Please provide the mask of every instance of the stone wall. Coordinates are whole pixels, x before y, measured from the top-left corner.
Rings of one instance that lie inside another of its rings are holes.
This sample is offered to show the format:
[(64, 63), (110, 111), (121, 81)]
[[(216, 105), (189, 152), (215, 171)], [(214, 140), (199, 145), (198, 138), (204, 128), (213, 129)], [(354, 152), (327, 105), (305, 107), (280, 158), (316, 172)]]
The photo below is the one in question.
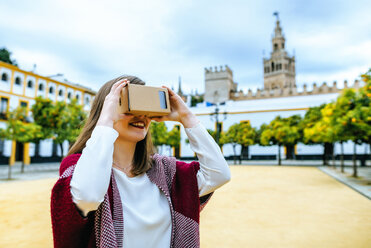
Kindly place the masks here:
[[(304, 84), (303, 91), (299, 92), (296, 87), (286, 87), (282, 89), (267, 90), (263, 90), (259, 89), (254, 93), (250, 88), (246, 95), (243, 91), (235, 92), (230, 93), (230, 99), (237, 101), (259, 99), (272, 98), (281, 97), (298, 96), (313, 95), (322, 94), (337, 93), (343, 90), (337, 87), (337, 83), (336, 81), (329, 87), (325, 81), (320, 87), (314, 82), (311, 92), (307, 90), (307, 86), (308, 85)], [(357, 89), (361, 87), (359, 80), (355, 80), (351, 88)], [(344, 89), (349, 87), (347, 81), (344, 81)]]

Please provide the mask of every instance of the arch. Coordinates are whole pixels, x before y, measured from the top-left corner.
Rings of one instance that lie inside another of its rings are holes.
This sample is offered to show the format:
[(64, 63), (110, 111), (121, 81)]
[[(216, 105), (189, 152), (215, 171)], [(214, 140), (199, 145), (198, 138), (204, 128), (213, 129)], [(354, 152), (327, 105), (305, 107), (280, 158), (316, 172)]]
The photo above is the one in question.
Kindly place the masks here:
[(15, 79), (15, 85), (21, 85), (21, 79), (18, 75)]
[(32, 80), (29, 80), (27, 84), (27, 87), (32, 89), (34, 85)]
[(277, 51), (278, 49), (278, 44), (276, 43), (274, 43), (274, 51)]
[(41, 91), (45, 90), (44, 89), (44, 84), (40, 83), (42, 84), (39, 84), (38, 90)]
[(4, 72), (3, 74), (2, 72), (1, 79), (1, 80), (7, 82), (9, 78), (8, 74)]

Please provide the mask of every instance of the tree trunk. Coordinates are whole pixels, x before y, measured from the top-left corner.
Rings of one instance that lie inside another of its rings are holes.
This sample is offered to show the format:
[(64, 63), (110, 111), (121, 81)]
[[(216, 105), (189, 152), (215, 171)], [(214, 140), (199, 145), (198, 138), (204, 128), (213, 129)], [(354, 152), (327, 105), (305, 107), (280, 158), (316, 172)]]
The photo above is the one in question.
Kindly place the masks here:
[(61, 153), (61, 158), (65, 157), (64, 156), (64, 154), (63, 143), (58, 144), (60, 145)]
[(11, 167), (12, 167), (9, 163), (8, 172), (8, 180), (12, 179), (11, 178)]
[(332, 155), (332, 164), (333, 168), (336, 168), (335, 161), (335, 143), (333, 144)]
[(237, 145), (232, 145), (233, 147), (234, 157), (233, 155), (234, 162), (234, 166), (236, 163), (236, 148), (235, 150), (236, 146)]
[(333, 143), (324, 143), (324, 148), (323, 161), (323, 165), (329, 165), (329, 160), (331, 156), (331, 155), (333, 152)]
[(323, 165), (327, 165), (326, 156), (326, 143), (323, 144), (324, 149), (323, 154)]
[(39, 156), (40, 152), (39, 149), (40, 151), (40, 141), (38, 141), (35, 145), (35, 157), (39, 157), (40, 155)]
[(343, 142), (341, 142), (341, 172), (344, 173), (344, 149)]
[(281, 165), (281, 155), (280, 150), (281, 146), (279, 143), (278, 148), (278, 165)]
[(367, 144), (365, 144), (364, 154), (362, 155), (360, 160), (361, 164), (361, 167), (366, 167), (367, 161)]
[(354, 144), (353, 157), (353, 177), (358, 177), (357, 171), (356, 156), (356, 143), (354, 140)]

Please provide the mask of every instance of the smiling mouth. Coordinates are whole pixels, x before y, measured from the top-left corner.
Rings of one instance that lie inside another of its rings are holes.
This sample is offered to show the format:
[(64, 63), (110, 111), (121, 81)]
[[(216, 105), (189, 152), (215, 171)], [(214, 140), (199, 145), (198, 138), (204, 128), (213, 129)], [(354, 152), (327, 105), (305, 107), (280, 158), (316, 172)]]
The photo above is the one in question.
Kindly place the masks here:
[(146, 124), (142, 121), (137, 121), (139, 122), (133, 122), (128, 125), (135, 127), (136, 128), (144, 129), (145, 125)]

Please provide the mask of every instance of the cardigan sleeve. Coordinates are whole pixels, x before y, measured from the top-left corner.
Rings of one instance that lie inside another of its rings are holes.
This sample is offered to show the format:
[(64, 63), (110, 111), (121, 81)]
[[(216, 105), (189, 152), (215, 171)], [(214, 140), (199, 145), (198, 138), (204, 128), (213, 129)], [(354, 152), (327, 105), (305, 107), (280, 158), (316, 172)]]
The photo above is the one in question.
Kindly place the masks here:
[(197, 179), (199, 194), (200, 197), (204, 196), (214, 191), (226, 183), (230, 181), (231, 176), (229, 167), (219, 147), (214, 140), (201, 123), (199, 123), (194, 127), (190, 128), (186, 128), (185, 130), (190, 142), (191, 148), (197, 155), (199, 162), (200, 167), (197, 173)]
[(67, 247), (94, 247), (94, 237), (93, 227), (94, 215), (92, 211), (87, 217), (83, 217), (76, 206), (73, 202), (70, 190), (70, 183), (74, 168), (74, 167), (81, 154), (74, 154), (65, 158), (62, 162), (60, 168), (60, 177), (52, 189), (51, 198), (51, 215), (53, 234), (54, 247), (58, 248)]
[(109, 185), (112, 169), (112, 163), (114, 147), (114, 143), (118, 136), (118, 132), (112, 128), (98, 125), (94, 129), (91, 136), (87, 142), (77, 163), (75, 171), (72, 177), (70, 185), (71, 187), (71, 192), (73, 201), (82, 212), (85, 217), (91, 211), (96, 210), (103, 201)]
[(190, 163), (186, 163), (181, 161), (176, 161), (176, 172), (173, 178), (172, 183), (172, 196), (171, 196), (174, 209), (176, 212), (199, 223), (199, 216), (200, 212), (205, 206), (211, 197), (213, 193), (207, 194), (201, 197), (199, 197), (197, 182), (197, 173), (200, 168), (199, 162), (195, 161)]

